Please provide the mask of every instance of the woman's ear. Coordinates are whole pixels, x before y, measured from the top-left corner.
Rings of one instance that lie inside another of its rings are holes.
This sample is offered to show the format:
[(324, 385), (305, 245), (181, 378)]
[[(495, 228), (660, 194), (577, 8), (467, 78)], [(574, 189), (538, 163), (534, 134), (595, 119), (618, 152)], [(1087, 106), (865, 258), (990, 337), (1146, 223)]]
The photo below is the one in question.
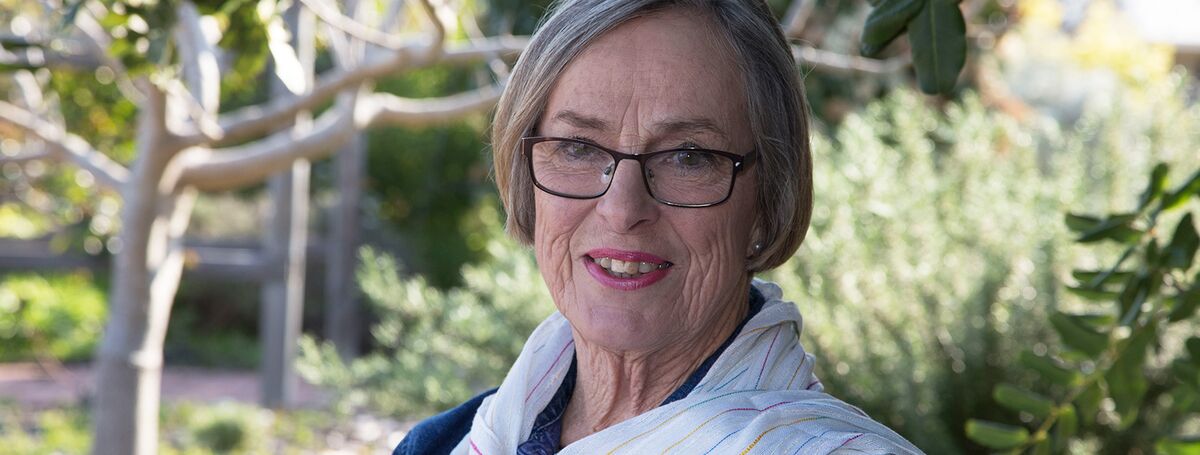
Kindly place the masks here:
[(748, 261), (753, 259), (760, 255), (765, 247), (763, 239), (765, 237), (762, 232), (761, 221), (756, 220), (751, 230), (750, 242), (748, 244), (746, 256)]

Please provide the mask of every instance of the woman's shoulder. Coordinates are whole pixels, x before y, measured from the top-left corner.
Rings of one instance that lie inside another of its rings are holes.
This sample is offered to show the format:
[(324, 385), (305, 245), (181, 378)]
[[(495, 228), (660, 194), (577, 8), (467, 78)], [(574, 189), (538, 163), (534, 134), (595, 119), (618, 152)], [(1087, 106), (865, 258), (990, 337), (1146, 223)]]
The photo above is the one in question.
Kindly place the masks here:
[(769, 407), (771, 412), (764, 412), (744, 424), (747, 431), (742, 433), (743, 437), (763, 443), (765, 448), (771, 448), (761, 453), (786, 453), (833, 454), (840, 453), (917, 455), (923, 453), (903, 437), (873, 419), (856, 407), (821, 392), (795, 391), (765, 393), (775, 405)]
[(454, 408), (428, 418), (415, 425), (394, 450), (392, 455), (422, 455), (449, 454), (454, 447), (469, 433), (475, 413), (485, 398), (495, 393), (497, 389), (491, 389), (476, 396)]

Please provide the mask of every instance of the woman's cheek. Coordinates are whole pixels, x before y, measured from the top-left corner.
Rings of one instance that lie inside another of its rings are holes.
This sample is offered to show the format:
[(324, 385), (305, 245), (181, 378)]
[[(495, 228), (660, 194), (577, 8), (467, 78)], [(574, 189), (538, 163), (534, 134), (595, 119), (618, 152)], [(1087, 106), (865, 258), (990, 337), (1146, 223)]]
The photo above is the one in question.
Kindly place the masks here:
[(555, 302), (560, 304), (571, 301), (568, 297), (568, 290), (572, 281), (573, 264), (570, 248), (570, 241), (575, 226), (565, 222), (564, 217), (557, 216), (560, 212), (539, 200), (535, 205), (536, 213), (547, 214), (535, 218), (534, 240), (535, 256), (541, 273), (549, 291)]
[(712, 310), (706, 307), (714, 302), (725, 301), (726, 297), (718, 294), (733, 289), (745, 270), (745, 260), (739, 252), (746, 247), (738, 240), (745, 237), (745, 233), (739, 232), (732, 223), (720, 223), (698, 224), (712, 230), (705, 233), (701, 238), (685, 239), (685, 245), (689, 254), (688, 270), (683, 283), (682, 295), (690, 301), (685, 302), (685, 307), (692, 316), (697, 316)]

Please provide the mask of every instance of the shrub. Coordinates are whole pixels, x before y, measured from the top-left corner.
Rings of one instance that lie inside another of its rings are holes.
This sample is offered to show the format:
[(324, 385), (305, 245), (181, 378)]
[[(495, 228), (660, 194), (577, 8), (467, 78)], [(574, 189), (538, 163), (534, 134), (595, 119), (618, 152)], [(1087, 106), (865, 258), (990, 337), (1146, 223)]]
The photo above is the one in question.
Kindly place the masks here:
[(966, 439), (962, 424), (970, 417), (1006, 419), (1009, 411), (995, 407), (990, 392), (998, 382), (1033, 380), (1015, 361), (1024, 347), (1043, 354), (1055, 337), (1046, 319), (1055, 309), (1083, 304), (1078, 296), (1064, 294), (1064, 283), (1072, 283), (1070, 267), (1097, 263), (1112, 249), (1082, 250), (1070, 246), (1072, 238), (1061, 221), (1065, 211), (1112, 211), (1134, 199), (1155, 160), (1188, 161), (1200, 147), (1200, 138), (1184, 132), (1200, 130), (1200, 109), (1182, 102), (1186, 86), (1177, 77), (1154, 98), (1133, 101), (1116, 96), (1114, 105), (1092, 104), (1076, 126), (1062, 130), (1054, 122), (1023, 124), (989, 109), (969, 93), (940, 114), (911, 93), (900, 91), (848, 118), (835, 132), (815, 138), (816, 206), (808, 239), (794, 259), (771, 275), (800, 306), (806, 322), (804, 343), (818, 358), (818, 371), (829, 392), (859, 406), (930, 453), (959, 453), (983, 450)]
[(21, 274), (0, 277), (0, 361), (28, 360), (37, 356), (44, 357), (48, 356), (63, 360), (77, 360), (89, 358), (102, 332), (107, 311), (103, 291), (95, 287), (91, 277), (84, 273), (58, 275), (43, 275)]
[(323, 345), (308, 337), (302, 339), (299, 371), (308, 381), (336, 390), (339, 407), (344, 410), (366, 406), (388, 415), (415, 416), (449, 408), (484, 390), (498, 385), (519, 353), (528, 335), (553, 309), (530, 252), (501, 237), (498, 218), (494, 210), (484, 217), (494, 237), (487, 242), (488, 264), (465, 266), (462, 270), (463, 287), (440, 291), (421, 277), (404, 278), (395, 259), (368, 248), (362, 250), (358, 281), (378, 320), (370, 332), (379, 350), (348, 363), (342, 363), (332, 345)]

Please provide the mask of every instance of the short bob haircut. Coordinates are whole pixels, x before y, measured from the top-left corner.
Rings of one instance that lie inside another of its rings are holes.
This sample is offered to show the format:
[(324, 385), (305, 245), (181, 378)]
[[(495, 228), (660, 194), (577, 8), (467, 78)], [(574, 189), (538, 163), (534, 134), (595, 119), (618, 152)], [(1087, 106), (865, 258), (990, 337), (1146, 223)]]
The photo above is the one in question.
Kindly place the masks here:
[(789, 259), (802, 243), (809, 224), (812, 208), (812, 175), (808, 128), (808, 107), (790, 47), (764, 0), (560, 0), (552, 6), (553, 13), (544, 20), (516, 64), (497, 107), (491, 137), (497, 186), (508, 216), (506, 226), (508, 233), (526, 246), (533, 242), (534, 212), (534, 186), (520, 149), (520, 138), (531, 133), (543, 114), (553, 85), (564, 69), (596, 38), (630, 20), (676, 7), (691, 10), (709, 16), (728, 43), (742, 75), (750, 127), (761, 160), (752, 168), (758, 171), (757, 214), (752, 236), (763, 247), (749, 259), (747, 270), (752, 273), (777, 267)]

